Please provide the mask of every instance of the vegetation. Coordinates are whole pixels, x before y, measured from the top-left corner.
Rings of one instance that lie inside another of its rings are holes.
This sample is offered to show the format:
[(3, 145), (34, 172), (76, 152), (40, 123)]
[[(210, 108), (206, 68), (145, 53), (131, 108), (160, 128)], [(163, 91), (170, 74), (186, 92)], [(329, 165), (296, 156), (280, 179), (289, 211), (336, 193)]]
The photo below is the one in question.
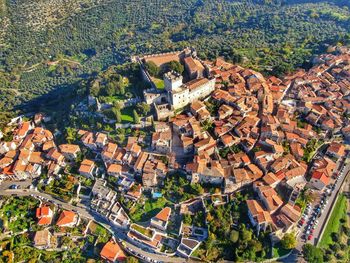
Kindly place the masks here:
[(13, 233), (20, 232), (24, 230), (28, 230), (31, 226), (36, 224), (35, 221), (35, 209), (38, 207), (39, 203), (36, 199), (32, 198), (24, 197), (11, 197), (6, 199), (5, 199), (1, 206), (0, 211), (1, 218), (0, 223), (1, 228), (3, 233), (8, 231), (12, 231)]
[[(330, 217), (325, 230), (321, 239), (319, 243), (319, 247), (324, 248), (330, 247), (336, 243), (340, 243), (347, 244), (348, 231), (347, 218), (347, 197), (343, 194), (338, 197), (338, 198), (335, 204), (334, 209)], [(344, 234), (344, 238), (342, 237)]]
[(308, 142), (305, 149), (304, 148), (304, 153), (303, 160), (308, 163), (309, 162), (311, 161), (319, 146), (320, 147), (324, 142), (322, 140), (318, 140), (314, 138), (309, 141)]
[[(161, 0), (151, 4), (145, 0), (135, 2), (82, 0), (76, 1), (47, 1), (39, 0), (28, 4), (24, 1), (2, 1), (0, 12), (0, 97), (4, 99), (0, 106), (2, 120), (13, 107), (28, 110), (34, 107), (47, 110), (47, 102), (65, 95), (67, 91), (74, 92), (81, 80), (96, 76), (98, 72), (114, 64), (120, 64), (128, 60), (132, 54), (147, 54), (177, 50), (187, 46), (197, 47), (199, 57), (212, 59), (220, 55), (231, 61), (260, 70), (268, 74), (282, 74), (300, 66), (308, 67), (308, 61), (314, 53), (325, 52), (325, 44), (348, 43), (349, 37), (349, 1), (321, 0), (314, 1), (286, 0), (214, 1), (181, 0), (176, 2)], [(122, 96), (124, 86), (121, 78), (117, 76), (111, 81), (116, 85), (106, 85), (102, 83), (102, 89), (94, 90), (102, 96), (116, 93)], [(150, 64), (152, 75), (158, 75), (158, 69)], [(172, 63), (175, 70), (182, 71), (178, 66)]]
[(323, 252), (321, 249), (314, 246), (310, 244), (305, 244), (303, 247), (303, 254), (306, 261), (312, 263), (322, 263), (324, 262), (323, 257)]
[(64, 175), (59, 179), (61, 180), (53, 180), (48, 184), (44, 186), (42, 185), (38, 185), (38, 188), (51, 195), (55, 196), (64, 200), (65, 201), (69, 202), (76, 192), (76, 185), (77, 181), (76, 180), (73, 176), (69, 175)]
[(164, 188), (163, 186), (162, 192), (166, 199), (167, 199), (172, 202), (176, 203), (187, 200), (196, 196), (200, 195), (204, 193), (204, 191), (203, 187), (199, 184), (191, 184), (186, 178), (184, 174), (178, 173), (167, 174), (164, 184)]
[(223, 259), (237, 262), (250, 261), (256, 262), (268, 258), (271, 252), (270, 246), (271, 246), (268, 232), (260, 232), (258, 236), (252, 229), (245, 225), (249, 220), (247, 216), (247, 208), (244, 201), (248, 198), (240, 193), (237, 193), (234, 198), (227, 203), (227, 204), (216, 206), (212, 203), (206, 205), (208, 212), (206, 216), (207, 225), (209, 230), (209, 237), (195, 252), (195, 256), (199, 256), (202, 261), (209, 262), (217, 262)]
[(295, 238), (295, 233), (289, 233), (285, 234), (281, 241), (281, 244), (282, 248), (287, 249), (292, 249), (296, 247), (297, 243), (296, 236)]
[(146, 228), (140, 225), (133, 224), (132, 223), (131, 228), (140, 233), (150, 238), (152, 238), (152, 237), (154, 233), (151, 229)]
[(165, 198), (162, 197), (155, 200), (147, 198), (145, 201), (142, 200), (138, 202), (135, 206), (131, 208), (129, 212), (130, 212), (129, 215), (133, 221), (138, 222), (143, 222), (149, 220), (153, 217), (159, 212), (166, 206), (167, 206), (168, 202)]

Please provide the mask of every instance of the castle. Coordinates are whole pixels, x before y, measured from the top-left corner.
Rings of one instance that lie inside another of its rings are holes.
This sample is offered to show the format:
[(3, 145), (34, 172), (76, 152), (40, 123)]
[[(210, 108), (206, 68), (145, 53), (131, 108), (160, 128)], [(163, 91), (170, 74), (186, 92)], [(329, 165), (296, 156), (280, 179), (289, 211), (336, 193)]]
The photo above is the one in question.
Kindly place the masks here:
[[(206, 75), (206, 67), (197, 59), (195, 50), (186, 48), (182, 51), (154, 55), (136, 59), (140, 64), (144, 79), (151, 84), (151, 88), (143, 92), (144, 98), (146, 103), (154, 106), (156, 113), (157, 120), (165, 119), (168, 117), (173, 116), (175, 111), (184, 107), (196, 100), (206, 98), (215, 88), (215, 78), (211, 79), (204, 77)], [(161, 68), (167, 63), (171, 61), (177, 61), (184, 64), (189, 81), (184, 83), (184, 77), (180, 74), (174, 71), (170, 71), (164, 74), (163, 78), (164, 84), (164, 90), (157, 89), (156, 85), (144, 65), (146, 61), (151, 61)]]

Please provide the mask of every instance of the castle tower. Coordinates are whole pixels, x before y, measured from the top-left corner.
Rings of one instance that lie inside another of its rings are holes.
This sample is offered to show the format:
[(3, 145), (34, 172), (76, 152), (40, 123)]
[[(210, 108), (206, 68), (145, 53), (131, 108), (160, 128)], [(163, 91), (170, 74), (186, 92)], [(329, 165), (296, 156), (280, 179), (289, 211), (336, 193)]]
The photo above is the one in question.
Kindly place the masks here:
[(164, 74), (164, 81), (165, 89), (167, 92), (171, 92), (181, 87), (183, 83), (183, 79), (182, 75), (174, 71), (171, 71)]

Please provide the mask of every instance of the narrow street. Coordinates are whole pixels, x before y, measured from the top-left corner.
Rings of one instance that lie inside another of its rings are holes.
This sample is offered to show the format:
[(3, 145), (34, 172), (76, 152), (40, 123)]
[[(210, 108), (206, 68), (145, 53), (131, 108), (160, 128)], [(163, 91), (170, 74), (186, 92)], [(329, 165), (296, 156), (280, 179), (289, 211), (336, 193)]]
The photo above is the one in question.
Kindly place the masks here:
[(16, 190), (4, 190), (0, 191), (0, 196), (34, 196), (46, 200), (55, 204), (64, 209), (70, 210), (76, 212), (81, 216), (95, 221), (101, 224), (114, 234), (114, 235), (123, 245), (126, 250), (132, 249), (135, 253), (151, 259), (163, 262), (173, 262), (175, 263), (186, 262), (186, 260), (182, 258), (177, 257), (173, 257), (152, 253), (147, 252), (132, 244), (127, 240), (126, 231), (121, 229), (117, 227), (111, 223), (106, 219), (97, 213), (80, 203), (78, 206), (74, 206), (68, 203), (63, 202), (47, 194), (31, 190), (25, 189), (20, 189)]

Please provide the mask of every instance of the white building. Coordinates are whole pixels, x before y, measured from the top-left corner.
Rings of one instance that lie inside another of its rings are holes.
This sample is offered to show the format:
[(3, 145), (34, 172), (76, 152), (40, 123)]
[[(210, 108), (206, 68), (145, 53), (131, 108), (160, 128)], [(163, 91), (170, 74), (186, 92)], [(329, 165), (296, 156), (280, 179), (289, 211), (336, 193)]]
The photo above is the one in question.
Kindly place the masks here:
[(184, 84), (182, 75), (174, 71), (170, 71), (164, 75), (164, 79), (165, 89), (168, 94), (168, 98), (170, 103), (174, 108), (174, 109), (178, 109), (184, 107), (190, 103), (198, 99), (202, 99), (209, 95), (215, 88), (215, 79), (210, 80), (206, 78), (195, 79), (191, 81)]

